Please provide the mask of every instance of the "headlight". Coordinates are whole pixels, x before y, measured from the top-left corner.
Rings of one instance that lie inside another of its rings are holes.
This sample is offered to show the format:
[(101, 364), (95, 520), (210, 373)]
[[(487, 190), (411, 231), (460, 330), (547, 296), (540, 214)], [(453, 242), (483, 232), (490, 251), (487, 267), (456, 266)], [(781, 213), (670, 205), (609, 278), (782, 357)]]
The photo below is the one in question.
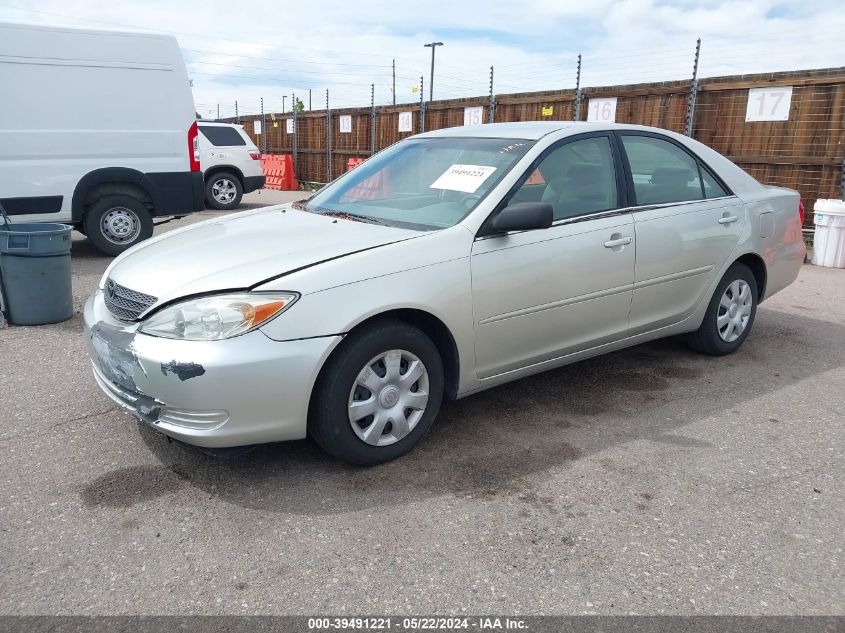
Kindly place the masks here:
[(298, 299), (298, 295), (293, 293), (240, 293), (236, 294), (209, 296), (190, 300), (167, 307), (144, 321), (140, 327), (139, 332), (154, 336), (173, 339), (210, 341), (230, 338), (245, 333), (267, 322), (280, 314)]

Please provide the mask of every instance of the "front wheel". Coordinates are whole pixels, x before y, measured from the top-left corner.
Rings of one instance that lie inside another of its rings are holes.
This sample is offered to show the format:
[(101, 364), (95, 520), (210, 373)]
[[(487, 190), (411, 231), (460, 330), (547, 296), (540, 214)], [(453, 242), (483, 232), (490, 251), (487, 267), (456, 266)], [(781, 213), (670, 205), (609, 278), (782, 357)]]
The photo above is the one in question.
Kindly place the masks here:
[(151, 236), (153, 232), (153, 222), (149, 211), (141, 201), (128, 195), (117, 194), (105, 196), (94, 202), (86, 212), (83, 221), (82, 230), (96, 249), (107, 255), (115, 256)]
[(711, 355), (725, 355), (737, 351), (749, 334), (755, 318), (758, 299), (757, 283), (752, 271), (743, 263), (735, 263), (727, 271), (718, 285), (711, 300), (700, 328), (688, 336), (688, 344), (697, 351)]
[(431, 426), (442, 402), (444, 383), (442, 362), (436, 346), (419, 328), (400, 322), (384, 321), (351, 334), (341, 345), (323, 368), (313, 394), (310, 408), (309, 431), (314, 440), (329, 453), (345, 461), (360, 465), (372, 465), (389, 461), (411, 450)]
[(208, 179), (205, 186), (205, 198), (207, 206), (219, 210), (230, 210), (235, 208), (240, 204), (243, 194), (243, 188), (238, 178), (230, 173), (224, 172), (219, 172)]

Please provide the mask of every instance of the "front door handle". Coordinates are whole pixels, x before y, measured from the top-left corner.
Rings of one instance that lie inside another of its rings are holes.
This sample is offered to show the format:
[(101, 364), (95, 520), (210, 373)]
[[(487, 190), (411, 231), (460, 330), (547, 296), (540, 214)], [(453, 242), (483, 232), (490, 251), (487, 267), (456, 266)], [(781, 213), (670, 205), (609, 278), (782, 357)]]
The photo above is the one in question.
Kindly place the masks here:
[(718, 223), (723, 225), (727, 225), (732, 223), (738, 221), (739, 218), (736, 216), (724, 216), (720, 218), (719, 217)]
[(629, 236), (627, 237), (623, 237), (612, 239), (608, 241), (604, 242), (604, 248), (614, 248), (627, 245), (632, 243), (633, 238)]

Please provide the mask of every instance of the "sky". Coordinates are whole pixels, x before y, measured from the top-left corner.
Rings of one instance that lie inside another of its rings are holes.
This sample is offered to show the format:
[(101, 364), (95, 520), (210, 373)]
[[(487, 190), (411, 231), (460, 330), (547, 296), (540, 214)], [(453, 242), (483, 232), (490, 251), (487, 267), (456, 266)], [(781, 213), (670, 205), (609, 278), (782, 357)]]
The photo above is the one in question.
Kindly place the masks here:
[(327, 88), (332, 108), (369, 105), (373, 84), (376, 105), (392, 104), (392, 64), (396, 65), (396, 103), (418, 101), (421, 76), (427, 100), (431, 54), (424, 42), (443, 41), (436, 51), (434, 99), (488, 95), (491, 65), (495, 94), (575, 87), (577, 56), (582, 54), (582, 87), (680, 79), (691, 77), (697, 37), (702, 39), (698, 77), (845, 66), (845, 0), (534, 0), (530, 2), (458, 0), (392, 1), (263, 2), (256, 0), (192, 3), (169, 0), (123, 1), (97, 0), (0, 0), (0, 21), (172, 33), (178, 38), (192, 82), (195, 104), (202, 117), (233, 116), (236, 100), (240, 114), (257, 113), (263, 97), (265, 112), (289, 111), (294, 94), (308, 105), (308, 90), (314, 110), (325, 107)]

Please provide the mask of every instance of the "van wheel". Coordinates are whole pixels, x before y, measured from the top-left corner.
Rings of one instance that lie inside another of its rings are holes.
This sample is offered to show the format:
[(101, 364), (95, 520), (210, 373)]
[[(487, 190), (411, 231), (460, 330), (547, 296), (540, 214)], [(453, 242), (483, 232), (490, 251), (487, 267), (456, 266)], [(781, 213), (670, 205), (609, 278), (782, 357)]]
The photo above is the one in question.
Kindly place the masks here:
[(152, 217), (144, 204), (135, 198), (127, 195), (116, 194), (102, 197), (91, 205), (84, 216), (83, 223), (84, 232), (96, 249), (107, 255), (114, 256), (118, 255), (134, 245), (150, 237), (153, 232)]
[(240, 204), (243, 194), (243, 187), (239, 179), (231, 173), (225, 172), (217, 172), (206, 182), (205, 189), (205, 198), (207, 206), (220, 210), (230, 210), (235, 208)]
[(310, 406), (309, 431), (313, 439), (330, 454), (353, 464), (372, 465), (389, 461), (409, 452), (430, 428), (439, 410), (444, 390), (444, 376), (441, 358), (435, 344), (418, 328), (397, 321), (381, 321), (349, 335), (326, 363), (315, 386)]
[(708, 306), (703, 322), (698, 330), (688, 335), (687, 342), (695, 350), (705, 354), (718, 356), (732, 353), (740, 347), (749, 334), (755, 319), (758, 297), (756, 280), (750, 268), (741, 263), (735, 263), (727, 271), (718, 285)]

